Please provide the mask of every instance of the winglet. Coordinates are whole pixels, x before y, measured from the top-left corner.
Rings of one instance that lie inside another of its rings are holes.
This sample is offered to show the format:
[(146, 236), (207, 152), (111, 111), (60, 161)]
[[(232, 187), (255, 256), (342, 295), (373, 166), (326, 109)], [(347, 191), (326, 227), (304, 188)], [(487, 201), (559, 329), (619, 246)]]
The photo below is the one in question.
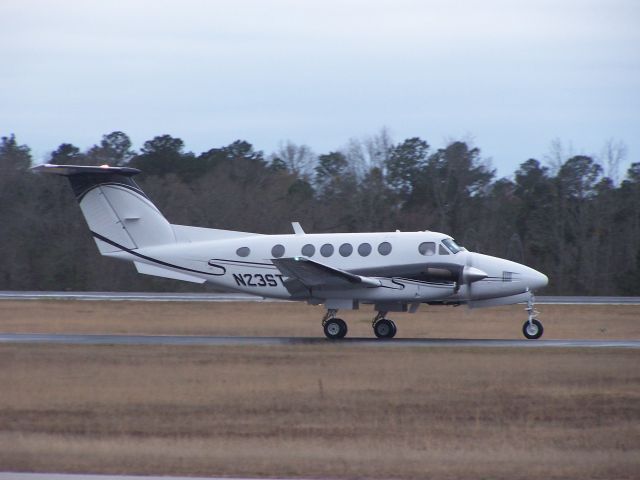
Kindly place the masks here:
[(292, 227), (294, 231), (295, 235), (305, 235), (305, 233), (299, 222), (291, 222)]

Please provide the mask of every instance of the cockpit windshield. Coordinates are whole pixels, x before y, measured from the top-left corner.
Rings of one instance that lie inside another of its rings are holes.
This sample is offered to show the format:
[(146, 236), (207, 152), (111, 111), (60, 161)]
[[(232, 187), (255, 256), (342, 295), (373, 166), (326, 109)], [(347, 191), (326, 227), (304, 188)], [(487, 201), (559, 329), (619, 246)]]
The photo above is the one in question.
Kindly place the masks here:
[(454, 254), (456, 254), (459, 252), (464, 250), (464, 248), (460, 246), (452, 239), (445, 239), (441, 242)]

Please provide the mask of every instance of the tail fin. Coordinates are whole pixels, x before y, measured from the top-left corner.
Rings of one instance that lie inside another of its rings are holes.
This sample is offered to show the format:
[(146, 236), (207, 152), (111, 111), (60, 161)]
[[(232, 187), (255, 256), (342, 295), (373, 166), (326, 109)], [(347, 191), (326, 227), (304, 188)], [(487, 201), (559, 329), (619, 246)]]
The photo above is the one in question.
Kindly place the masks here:
[(137, 169), (125, 167), (57, 165), (48, 164), (36, 166), (32, 169), (36, 172), (66, 176), (70, 182), (83, 214), (94, 237), (101, 254), (107, 254), (123, 250), (131, 250), (150, 246), (173, 243), (176, 241), (174, 231), (169, 223), (135, 182), (132, 177), (141, 172)]

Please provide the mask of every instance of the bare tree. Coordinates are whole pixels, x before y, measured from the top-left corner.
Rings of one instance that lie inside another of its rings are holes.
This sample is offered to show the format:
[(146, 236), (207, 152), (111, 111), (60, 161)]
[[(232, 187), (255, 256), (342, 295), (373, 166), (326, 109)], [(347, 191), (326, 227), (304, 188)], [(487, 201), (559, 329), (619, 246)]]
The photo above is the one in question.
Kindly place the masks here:
[(301, 178), (310, 179), (316, 164), (317, 158), (309, 146), (303, 145), (299, 145), (289, 140), (281, 142), (277, 151), (271, 155), (271, 161), (278, 159), (284, 163), (288, 171)]
[(383, 169), (391, 155), (394, 148), (394, 143), (388, 128), (382, 127), (377, 134), (365, 138), (363, 142), (367, 151), (370, 167), (375, 168)]
[(370, 136), (366, 136), (359, 138), (351, 138), (347, 143), (340, 151), (344, 154), (357, 178), (361, 180), (365, 178), (372, 169), (379, 169), (384, 174), (386, 173), (385, 168), (388, 161), (392, 154), (394, 147), (393, 141), (387, 128), (383, 127), (378, 133)]
[(555, 138), (550, 143), (549, 149), (548, 153), (543, 156), (549, 168), (551, 175), (554, 176), (558, 173), (560, 169), (567, 159), (571, 158), (574, 154), (572, 144), (565, 145), (560, 138)]
[(626, 144), (622, 141), (609, 138), (602, 149), (601, 154), (599, 159), (599, 163), (605, 166), (605, 175), (611, 179), (614, 185), (619, 185), (620, 179), (619, 169), (621, 164), (626, 160), (628, 151)]

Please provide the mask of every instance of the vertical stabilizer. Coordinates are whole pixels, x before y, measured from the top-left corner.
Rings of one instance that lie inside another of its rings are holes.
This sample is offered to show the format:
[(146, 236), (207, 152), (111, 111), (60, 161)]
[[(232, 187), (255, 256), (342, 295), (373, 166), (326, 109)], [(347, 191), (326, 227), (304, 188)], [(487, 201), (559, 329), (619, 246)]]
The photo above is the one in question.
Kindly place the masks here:
[(136, 169), (124, 167), (56, 165), (47, 164), (32, 168), (36, 172), (66, 176), (70, 182), (84, 216), (102, 255), (123, 250), (131, 250), (151, 246), (175, 243), (175, 236), (170, 224), (134, 181), (132, 177), (141, 172)]

